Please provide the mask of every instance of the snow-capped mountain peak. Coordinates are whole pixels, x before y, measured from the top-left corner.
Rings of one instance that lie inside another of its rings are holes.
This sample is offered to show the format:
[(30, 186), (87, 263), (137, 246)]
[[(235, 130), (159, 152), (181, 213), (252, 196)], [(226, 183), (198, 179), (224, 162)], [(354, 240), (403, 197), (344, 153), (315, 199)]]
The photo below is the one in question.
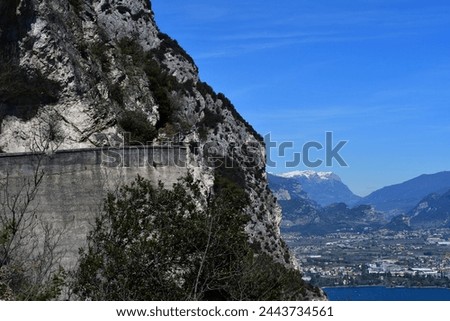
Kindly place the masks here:
[(274, 175), (285, 178), (293, 178), (300, 177), (305, 178), (309, 180), (334, 180), (341, 181), (340, 177), (335, 174), (332, 172), (318, 172), (310, 170), (301, 171), (299, 170), (295, 170), (297, 171), (293, 171), (280, 174), (274, 174)]
[[(299, 191), (305, 192), (309, 198), (313, 200), (322, 206), (327, 206), (334, 203), (345, 203), (351, 206), (360, 200), (360, 197), (352, 193), (350, 189), (343, 183), (339, 176), (331, 172), (317, 172), (310, 170), (304, 171), (296, 171), (280, 174), (273, 174), (269, 175), (269, 184), (272, 183), (272, 187), (277, 184), (276, 191), (278, 193), (282, 191), (287, 190), (291, 196)], [(285, 199), (286, 194), (280, 195)]]

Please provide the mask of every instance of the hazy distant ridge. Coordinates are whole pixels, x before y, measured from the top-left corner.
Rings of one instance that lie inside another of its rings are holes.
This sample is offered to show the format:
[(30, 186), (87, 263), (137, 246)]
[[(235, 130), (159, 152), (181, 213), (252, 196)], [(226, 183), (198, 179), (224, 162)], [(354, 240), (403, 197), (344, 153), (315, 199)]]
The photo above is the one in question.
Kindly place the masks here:
[(424, 198), (430, 194), (435, 193), (443, 193), (450, 189), (450, 170), (433, 174), (425, 174), (399, 184), (384, 187), (361, 199), (357, 204), (369, 204), (374, 206), (378, 210), (387, 212), (392, 211), (399, 214), (408, 212)]

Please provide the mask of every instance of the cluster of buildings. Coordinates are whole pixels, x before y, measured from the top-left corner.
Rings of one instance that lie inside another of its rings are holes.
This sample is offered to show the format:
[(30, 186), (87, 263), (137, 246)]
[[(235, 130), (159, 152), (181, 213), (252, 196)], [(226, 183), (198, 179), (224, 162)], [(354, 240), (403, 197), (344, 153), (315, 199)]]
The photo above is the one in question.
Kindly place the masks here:
[(417, 283), (423, 278), (448, 279), (448, 284), (450, 288), (450, 228), (432, 231), (404, 231), (400, 232), (384, 231), (379, 231), (368, 233), (337, 233), (320, 236), (307, 236), (291, 233), (284, 236), (299, 261), (306, 280), (315, 280), (320, 279), (328, 285), (364, 284), (365, 279), (370, 284), (375, 280), (384, 280), (388, 277), (399, 279), (415, 279)]

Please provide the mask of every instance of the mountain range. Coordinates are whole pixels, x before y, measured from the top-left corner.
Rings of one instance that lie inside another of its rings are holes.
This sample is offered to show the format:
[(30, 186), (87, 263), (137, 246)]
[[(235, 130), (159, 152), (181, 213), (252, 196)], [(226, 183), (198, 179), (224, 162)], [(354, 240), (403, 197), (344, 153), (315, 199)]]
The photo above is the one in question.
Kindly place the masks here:
[[(317, 172), (309, 170), (307, 171), (295, 171), (277, 175), (273, 174), (269, 174), (269, 182), (281, 188), (282, 188), (283, 183), (289, 191), (289, 186), (293, 186), (296, 188), (292, 192), (296, 193), (299, 191), (303, 191), (308, 194), (309, 197), (321, 206), (327, 206), (336, 203), (345, 203), (349, 205), (357, 204), (362, 198), (356, 195), (344, 184), (339, 176), (331, 172)], [(288, 179), (283, 181), (281, 178)]]
[(299, 231), (305, 234), (320, 234), (341, 231), (364, 231), (382, 228), (396, 230), (429, 228), (450, 227), (450, 172), (442, 172), (429, 175), (422, 175), (402, 183), (382, 188), (363, 198), (356, 196), (342, 181), (338, 175), (330, 172), (296, 171), (287, 173), (268, 176), (269, 185), (282, 208), (283, 214), (282, 229), (292, 231)]
[(423, 199), (411, 210), (408, 213), (396, 216), (392, 220), (389, 224), (389, 228), (396, 230), (424, 229), (441, 228), (450, 228), (450, 189), (443, 194), (435, 193), (429, 195)]
[(384, 224), (383, 215), (370, 206), (360, 205), (352, 208), (345, 203), (355, 204), (360, 198), (351, 192), (336, 174), (329, 172), (296, 171), (278, 175), (268, 174), (269, 185), (282, 208), (283, 216), (282, 229), (286, 231), (296, 231), (305, 234), (322, 234), (343, 231), (365, 231), (380, 227)]
[(390, 217), (401, 214), (405, 214), (412, 209), (424, 198), (430, 194), (435, 193), (441, 194), (450, 189), (450, 170), (433, 174), (425, 174), (398, 184), (393, 185), (382, 188), (361, 199), (357, 204), (366, 204), (373, 205), (377, 210), (385, 212)]
[(414, 208), (407, 213), (410, 218), (410, 226), (414, 228), (433, 228), (446, 227), (450, 228), (450, 190), (449, 190), (442, 194), (435, 193), (431, 194), (425, 198)]

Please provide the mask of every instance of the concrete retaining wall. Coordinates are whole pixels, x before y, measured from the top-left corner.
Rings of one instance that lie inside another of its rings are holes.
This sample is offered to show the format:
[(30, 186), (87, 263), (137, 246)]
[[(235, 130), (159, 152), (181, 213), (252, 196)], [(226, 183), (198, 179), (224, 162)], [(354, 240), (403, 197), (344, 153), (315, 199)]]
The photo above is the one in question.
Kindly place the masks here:
[(44, 221), (52, 223), (55, 229), (64, 231), (63, 237), (60, 242), (60, 249), (64, 252), (63, 267), (70, 268), (76, 264), (79, 248), (86, 244), (86, 236), (95, 221), (95, 217), (102, 209), (104, 197), (108, 191), (115, 191), (118, 187), (135, 179), (139, 175), (156, 183), (161, 180), (168, 187), (187, 174), (186, 162), (187, 150), (182, 146), (145, 146), (140, 147), (114, 148), (100, 148), (76, 150), (59, 151), (51, 155), (26, 153), (20, 154), (0, 154), (0, 176), (3, 182), (8, 175), (8, 187), (2, 186), (9, 194), (18, 192), (29, 180), (33, 179), (36, 169), (44, 172), (43, 180), (39, 187), (38, 195), (31, 205), (36, 209), (36, 215)]

